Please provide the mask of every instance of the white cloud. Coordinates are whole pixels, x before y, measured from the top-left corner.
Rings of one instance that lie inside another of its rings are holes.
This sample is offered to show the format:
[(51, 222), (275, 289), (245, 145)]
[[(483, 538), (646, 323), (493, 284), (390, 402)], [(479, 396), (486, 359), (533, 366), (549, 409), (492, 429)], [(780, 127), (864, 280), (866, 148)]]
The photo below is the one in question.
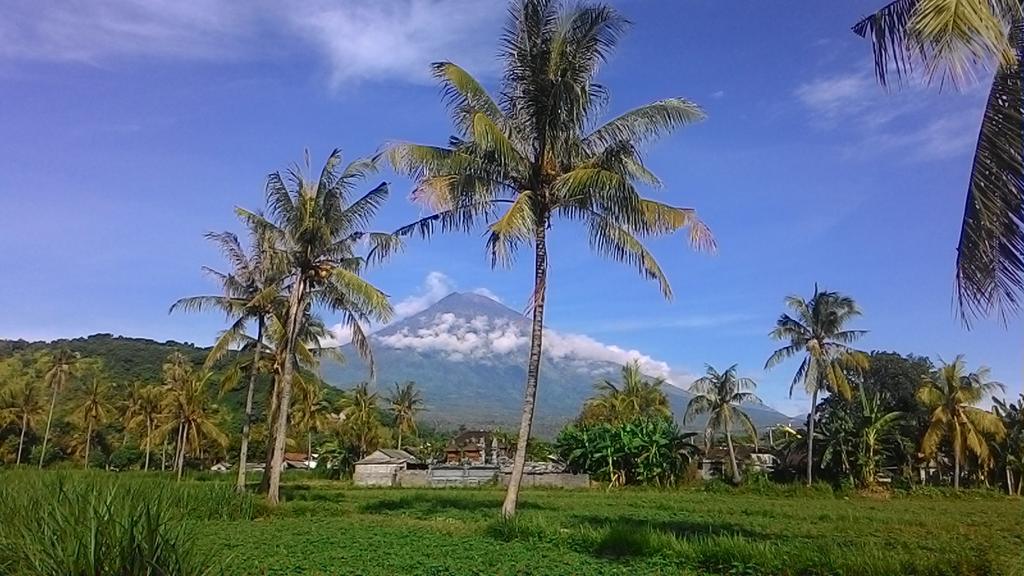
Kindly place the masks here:
[(474, 0), (390, 0), (386, 2), (377, 1), (337, 3), (320, 1), (289, 12), (291, 23), (302, 37), (313, 43), (330, 62), (331, 84), (336, 85), (348, 80), (362, 80), (386, 77), (422, 82), (430, 80), (429, 63), (440, 60), (453, 60), (474, 72), (491, 69), (494, 61), (473, 47), (484, 45), (492, 52), (497, 48), (493, 42), (504, 12), (493, 3)]
[(430, 81), (429, 63), (450, 58), (476, 73), (487, 73), (495, 68), (496, 37), (505, 13), (497, 4), (473, 0), (350, 0), (341, 3), (318, 0), (297, 4), (258, 0), (242, 3), (225, 0), (49, 0), (45, 2), (14, 0), (13, 6), (5, 6), (0, 25), (0, 59), (86, 62), (100, 66), (117, 59), (155, 57), (220, 60), (266, 56), (271, 45), (276, 53), (291, 49), (291, 43), (316, 51), (326, 62), (331, 85), (351, 80), (397, 80), (411, 82)]
[(455, 290), (455, 283), (446, 275), (437, 271), (430, 271), (426, 277), (419, 293), (407, 297), (394, 304), (395, 320), (401, 319), (418, 313), (426, 309)]
[[(380, 343), (394, 348), (443, 353), (450, 360), (484, 359), (492, 356), (526, 352), (530, 339), (525, 326), (506, 319), (497, 319), (480, 316), (471, 319), (463, 318), (451, 313), (439, 314), (426, 326), (414, 330), (406, 328), (394, 333), (375, 337)], [(580, 362), (599, 361), (621, 364), (636, 360), (647, 375), (662, 377), (679, 386), (684, 386), (693, 380), (691, 375), (675, 371), (666, 363), (638, 351), (604, 343), (586, 335), (567, 333), (545, 329), (544, 348), (546, 355), (553, 360), (563, 362)]]

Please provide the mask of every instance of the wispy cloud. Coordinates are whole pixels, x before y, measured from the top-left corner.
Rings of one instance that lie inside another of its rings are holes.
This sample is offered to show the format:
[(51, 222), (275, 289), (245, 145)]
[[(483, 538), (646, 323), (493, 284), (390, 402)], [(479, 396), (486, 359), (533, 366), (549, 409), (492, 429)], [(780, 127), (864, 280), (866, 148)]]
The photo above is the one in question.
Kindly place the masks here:
[(933, 87), (913, 83), (902, 92), (888, 93), (879, 86), (871, 74), (869, 64), (856, 71), (818, 77), (797, 87), (793, 94), (804, 110), (811, 125), (820, 130), (844, 136), (844, 147), (848, 155), (855, 157), (898, 152), (906, 159), (914, 161), (935, 161), (970, 154), (976, 137), (983, 103), (984, 91), (976, 87), (963, 93), (940, 92)]
[(335, 87), (344, 82), (394, 80), (406, 82), (429, 82), (429, 62), (451, 58), (478, 74), (494, 69), (495, 38), (505, 14), (492, 3), (473, 0), (352, 0), (341, 3), (316, 0), (298, 5), (259, 0), (241, 4), (227, 0), (57, 0), (33, 2), (15, 0), (0, 20), (0, 60), (77, 61), (101, 66), (113, 61), (156, 57), (217, 60), (257, 58), (268, 55), (271, 45), (277, 52), (295, 47), (313, 51), (324, 61), (329, 83)]

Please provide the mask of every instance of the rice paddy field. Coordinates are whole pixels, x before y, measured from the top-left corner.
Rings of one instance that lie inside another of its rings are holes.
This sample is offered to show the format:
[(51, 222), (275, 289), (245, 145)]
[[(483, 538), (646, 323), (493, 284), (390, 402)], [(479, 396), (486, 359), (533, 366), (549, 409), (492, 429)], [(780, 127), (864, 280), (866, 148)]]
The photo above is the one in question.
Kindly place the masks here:
[[(0, 475), (0, 574), (58, 574), (137, 573), (94, 571), (106, 557), (112, 567), (157, 556), (178, 566), (162, 574), (223, 574), (227, 575), (342, 574), (392, 575), (523, 574), (936, 575), (1024, 575), (1024, 501), (984, 492), (932, 493), (898, 496), (844, 496), (822, 489), (772, 487), (758, 491), (708, 486), (668, 491), (534, 490), (523, 493), (520, 516), (508, 523), (497, 518), (503, 492), (494, 488), (437, 490), (359, 489), (337, 482), (293, 479), (285, 488), (286, 503), (270, 510), (255, 497), (234, 495), (225, 481), (185, 482), (178, 486), (160, 477), (23, 473)], [(109, 535), (106, 550), (96, 550), (97, 519), (138, 531)], [(145, 543), (131, 546), (114, 542), (118, 537)], [(174, 548), (179, 557), (166, 560), (167, 548)], [(164, 520), (140, 522), (147, 514)]]

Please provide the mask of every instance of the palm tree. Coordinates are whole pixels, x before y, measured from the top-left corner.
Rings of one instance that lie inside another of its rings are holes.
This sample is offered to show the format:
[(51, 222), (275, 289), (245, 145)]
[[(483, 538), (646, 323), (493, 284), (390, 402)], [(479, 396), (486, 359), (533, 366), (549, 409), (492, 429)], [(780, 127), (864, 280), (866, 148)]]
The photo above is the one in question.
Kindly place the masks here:
[(318, 177), (311, 177), (308, 153), (304, 167), (295, 166), (284, 176), (280, 173), (270, 174), (267, 184), (268, 217), (244, 210), (238, 212), (255, 231), (266, 236), (285, 264), (288, 301), (283, 333), (282, 365), (276, 393), (277, 414), (272, 431), (272, 456), (268, 464), (268, 502), (278, 504), (293, 380), (296, 370), (296, 349), (305, 318), (313, 305), (342, 312), (342, 322), (350, 331), (354, 347), (370, 364), (371, 379), (374, 374), (372, 355), (363, 325), (370, 322), (387, 322), (392, 317), (392, 309), (386, 295), (361, 277), (368, 259), (357, 255), (357, 249), (364, 240), (369, 240), (372, 258), (383, 257), (398, 244), (392, 235), (363, 231), (388, 195), (387, 183), (382, 183), (355, 201), (350, 199), (355, 185), (377, 169), (374, 160), (357, 160), (343, 168), (340, 150), (333, 150)]
[[(1008, 493), (1020, 495), (1024, 488), (1024, 393), (1016, 403), (998, 398), (993, 398), (993, 412), (1001, 419), (1006, 430), (1006, 436), (1000, 446), (1000, 450), (1006, 474)], [(1014, 481), (1014, 473), (1017, 473), (1016, 488)]]
[[(229, 274), (205, 267), (206, 271), (220, 282), (224, 294), (191, 297), (180, 299), (171, 306), (170, 313), (177, 309), (196, 312), (211, 308), (223, 311), (232, 322), (229, 328), (222, 332), (207, 358), (206, 367), (210, 368), (233, 345), (240, 342), (245, 344), (239, 354), (251, 356), (241, 437), (236, 487), (237, 491), (244, 491), (248, 451), (253, 415), (254, 388), (262, 366), (260, 357), (264, 350), (265, 329), (268, 319), (281, 304), (279, 263), (275, 262), (268, 237), (251, 228), (251, 249), (248, 253), (236, 235), (228, 232), (206, 234), (206, 238), (217, 244), (232, 266), (232, 270)], [(256, 322), (256, 336), (250, 340), (244, 333), (250, 321)]]
[(963, 320), (993, 312), (1003, 317), (1019, 311), (1024, 284), (1024, 132), (1021, 121), (1024, 116), (1020, 58), (1024, 50), (1024, 21), (1019, 0), (958, 0), (895, 0), (853, 26), (855, 33), (872, 41), (876, 75), (883, 86), (891, 85), (893, 73), (898, 86), (918, 63), (930, 78), (951, 79), (956, 85), (975, 78), (980, 70), (984, 79), (991, 64), (996, 67), (978, 137), (961, 226), (956, 266), (958, 299)]
[(130, 429), (129, 425), (136, 415), (139, 409), (140, 405), (143, 386), (141, 382), (135, 381), (129, 385), (125, 399), (121, 403), (121, 419), (123, 426), (123, 436), (122, 445), (126, 445), (128, 441), (128, 437)]
[(84, 468), (88, 469), (90, 452), (94, 430), (108, 420), (109, 414), (113, 409), (109, 399), (110, 387), (100, 373), (93, 373), (89, 379), (79, 404), (72, 415), (86, 430), (84, 452)]
[(57, 352), (53, 358), (51, 366), (44, 376), (45, 381), (52, 391), (52, 395), (40, 455), (39, 468), (42, 469), (45, 458), (47, 444), (58, 393), (67, 386), (70, 380), (74, 375), (79, 355), (62, 346)]
[(394, 392), (388, 399), (391, 410), (395, 418), (396, 429), (398, 433), (397, 442), (397, 448), (402, 449), (403, 434), (412, 434), (416, 432), (416, 416), (422, 410), (423, 402), (422, 395), (415, 387), (415, 383), (410, 381), (402, 385), (396, 382)]
[[(158, 433), (162, 436), (169, 434), (171, 430), (177, 429), (177, 449), (175, 455), (175, 466), (178, 481), (182, 477), (186, 455), (202, 455), (203, 440), (211, 440), (221, 446), (226, 446), (227, 438), (219, 428), (209, 405), (209, 396), (207, 388), (211, 374), (208, 370), (194, 371), (188, 368), (167, 383), (163, 403), (163, 410), (169, 419)], [(181, 368), (174, 365), (172, 371)]]
[(806, 391), (811, 397), (807, 439), (807, 471), (806, 480), (809, 486), (813, 478), (813, 452), (814, 430), (818, 395), (823, 392), (840, 394), (845, 399), (851, 399), (851, 389), (846, 376), (846, 369), (863, 370), (867, 365), (866, 355), (847, 346), (865, 334), (864, 330), (850, 330), (845, 327), (861, 313), (853, 299), (835, 292), (820, 291), (816, 285), (811, 300), (805, 300), (797, 296), (788, 296), (784, 302), (796, 315), (782, 314), (770, 336), (775, 340), (789, 343), (776, 351), (766, 361), (765, 370), (769, 369), (789, 358), (802, 355), (803, 359), (794, 377), (789, 392), (791, 397), (796, 384), (802, 383)]
[(962, 462), (966, 452), (973, 454), (982, 463), (988, 462), (991, 456), (988, 439), (1000, 440), (1005, 434), (1005, 429), (1001, 420), (990, 412), (974, 406), (993, 392), (1005, 390), (1002, 384), (988, 379), (990, 371), (984, 366), (974, 372), (968, 373), (963, 355), (958, 355), (952, 363), (943, 363), (933, 376), (925, 378), (917, 393), (918, 400), (931, 411), (928, 427), (922, 439), (921, 451), (927, 457), (933, 457), (944, 439), (950, 439), (953, 447), (954, 473), (954, 489), (959, 489)]
[(365, 457), (381, 440), (381, 425), (378, 406), (379, 396), (376, 392), (371, 392), (368, 383), (364, 382), (356, 386), (352, 392), (342, 398), (340, 418), (342, 424), (352, 437), (357, 449), (359, 458)]
[(25, 375), (21, 375), (0, 394), (0, 412), (6, 412), (11, 418), (19, 423), (20, 431), (16, 461), (16, 466), (21, 464), (24, 443), (27, 430), (35, 427), (37, 419), (41, 418), (46, 408), (44, 389)]
[(163, 391), (157, 386), (147, 386), (138, 390), (136, 406), (133, 417), (127, 422), (126, 429), (131, 430), (137, 430), (144, 439), (145, 449), (145, 457), (144, 470), (148, 471), (153, 438), (159, 419), (163, 414)]
[(724, 430), (733, 474), (733, 481), (738, 484), (742, 480), (732, 440), (732, 429), (739, 423), (756, 441), (757, 435), (756, 429), (750, 417), (739, 407), (744, 403), (761, 401), (753, 392), (757, 385), (752, 379), (738, 376), (737, 365), (733, 364), (725, 372), (720, 372), (710, 365), (706, 366), (706, 375), (694, 381), (689, 390), (695, 396), (688, 402), (683, 422), (691, 422), (694, 417), (701, 414), (709, 414), (705, 430), (705, 437), (709, 444), (710, 439), (717, 430)]
[(595, 423), (602, 422), (614, 425), (630, 422), (642, 417), (671, 417), (671, 409), (663, 389), (665, 382), (664, 378), (648, 378), (643, 375), (638, 361), (634, 360), (621, 367), (621, 384), (617, 384), (607, 379), (600, 380), (595, 386), (597, 394), (585, 403), (580, 420), (585, 423)]
[(592, 250), (635, 267), (643, 277), (657, 281), (664, 297), (671, 298), (671, 287), (657, 262), (642, 240), (689, 227), (691, 244), (700, 249), (713, 249), (713, 239), (694, 211), (643, 198), (636, 189), (641, 184), (657, 186), (661, 183), (643, 164), (639, 149), (650, 141), (705, 117), (698, 105), (677, 97), (638, 107), (596, 128), (598, 116), (607, 101), (608, 90), (594, 80), (599, 66), (606, 61), (629, 23), (612, 8), (601, 4), (586, 4), (565, 8), (560, 0), (515, 0), (501, 44), (504, 69), (497, 101), (467, 71), (450, 62), (435, 62), (432, 71), (441, 84), (457, 134), (443, 147), (402, 143), (391, 146), (388, 153), (393, 167), (416, 180), (413, 199), (435, 213), (397, 231), (398, 235), (430, 236), (436, 231), (471, 230), (477, 223), (486, 223), (490, 235), (486, 244), (493, 266), (511, 266), (520, 247), (531, 245), (534, 259), (531, 342), (521, 419), (512, 474), (502, 511), (507, 518), (515, 513), (535, 408), (540, 367), (548, 268), (548, 232), (556, 219), (574, 220), (585, 225)]
[(327, 425), (330, 407), (324, 397), (322, 385), (320, 379), (303, 377), (295, 379), (296, 389), (296, 400), (292, 406), (291, 423), (306, 436), (306, 445), (307, 463), (312, 462), (312, 433), (323, 430)]

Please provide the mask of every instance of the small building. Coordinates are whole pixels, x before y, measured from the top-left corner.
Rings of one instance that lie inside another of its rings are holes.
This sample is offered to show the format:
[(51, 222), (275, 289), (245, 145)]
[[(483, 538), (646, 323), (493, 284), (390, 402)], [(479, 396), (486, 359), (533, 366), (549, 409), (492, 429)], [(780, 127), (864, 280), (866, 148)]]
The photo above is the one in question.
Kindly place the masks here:
[[(703, 480), (709, 480), (717, 478), (730, 478), (732, 471), (730, 457), (726, 447), (713, 447), (701, 458), (697, 462), (698, 472)], [(735, 444), (734, 450), (741, 473), (745, 471), (760, 473), (769, 473), (774, 470), (778, 462), (778, 458), (770, 453), (757, 451), (754, 447), (745, 445)]]
[(311, 470), (316, 468), (318, 455), (314, 454), (298, 453), (286, 452), (284, 456), (284, 469), (290, 469)]
[(399, 484), (398, 478), (400, 472), (407, 470), (411, 466), (416, 466), (420, 464), (419, 460), (406, 451), (397, 449), (379, 449), (354, 464), (353, 482), (357, 486), (372, 486), (391, 487)]
[(445, 463), (452, 465), (493, 465), (497, 463), (499, 458), (504, 457), (504, 451), (491, 431), (480, 430), (469, 430), (461, 432), (446, 445), (445, 452)]

